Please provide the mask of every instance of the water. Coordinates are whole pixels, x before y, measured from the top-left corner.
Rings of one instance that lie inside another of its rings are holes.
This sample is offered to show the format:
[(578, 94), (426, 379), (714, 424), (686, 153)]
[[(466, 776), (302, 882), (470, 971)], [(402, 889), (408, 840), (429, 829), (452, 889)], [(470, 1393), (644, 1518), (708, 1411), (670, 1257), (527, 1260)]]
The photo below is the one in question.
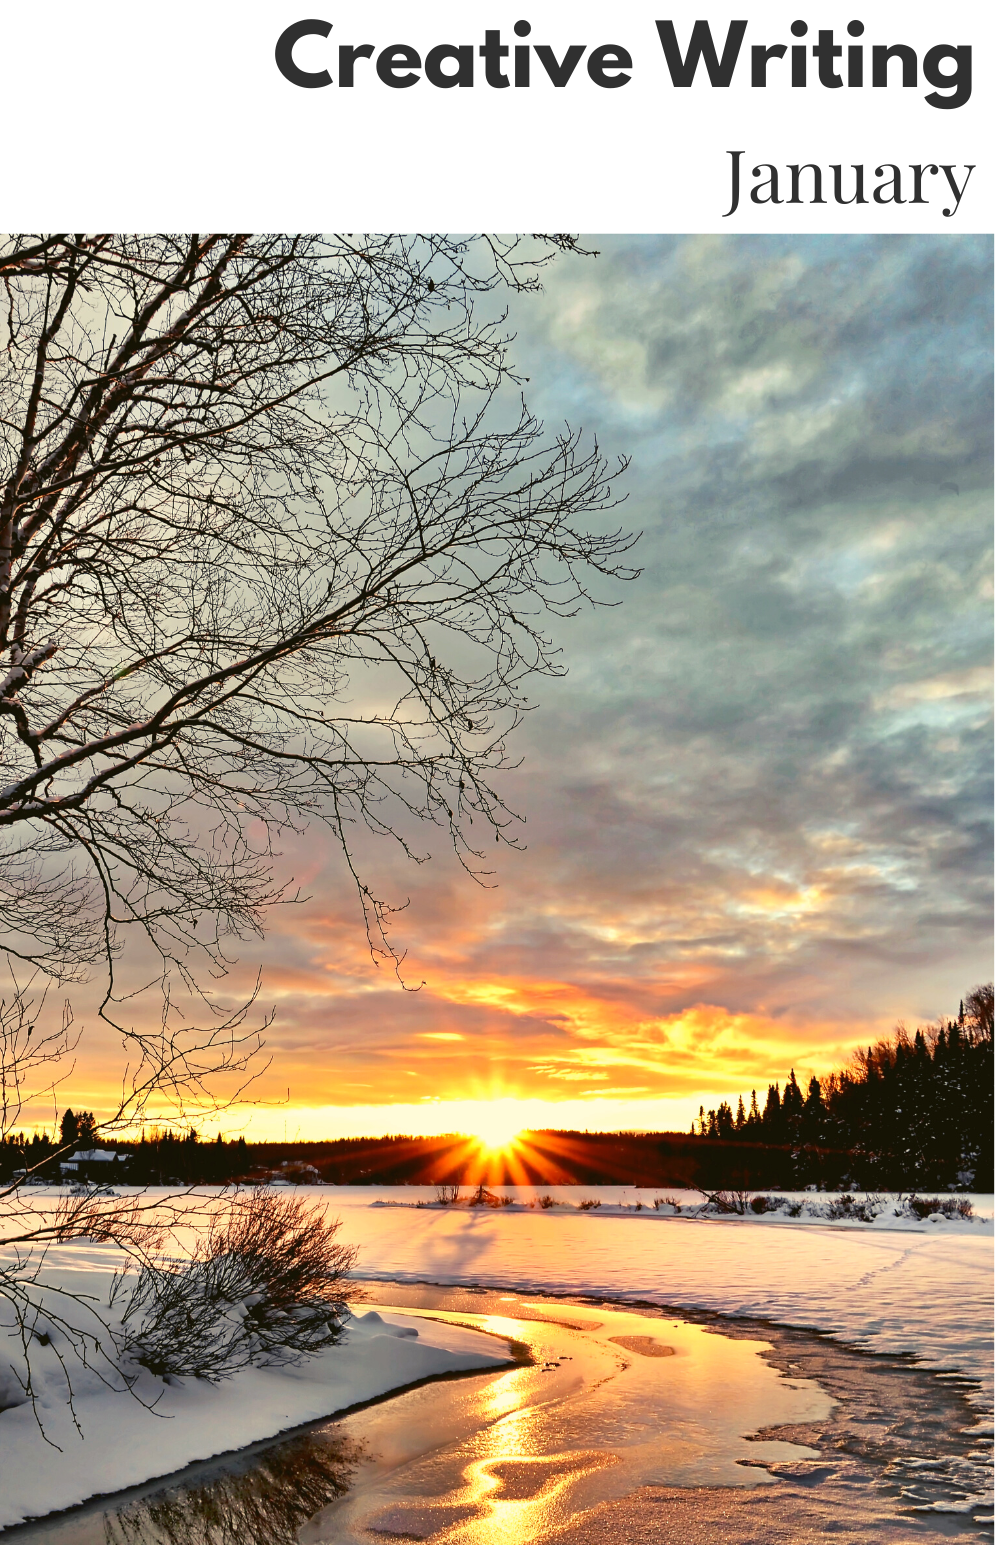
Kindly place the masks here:
[(967, 1431), (973, 1419), (962, 1393), (905, 1361), (854, 1354), (809, 1333), (738, 1323), (699, 1322), (654, 1310), (458, 1289), (378, 1283), (367, 1289), (378, 1305), (442, 1315), (503, 1337), (518, 1363), (504, 1371), (430, 1384), (374, 1406), (35, 1525), (8, 1532), (13, 1545), (314, 1545), (386, 1545), (392, 1541), (430, 1540), (435, 1545), (522, 1545), (552, 1537), (569, 1545), (685, 1545), (722, 1540), (792, 1545), (818, 1540), (926, 1542), (985, 1536), (970, 1499), (977, 1445)]

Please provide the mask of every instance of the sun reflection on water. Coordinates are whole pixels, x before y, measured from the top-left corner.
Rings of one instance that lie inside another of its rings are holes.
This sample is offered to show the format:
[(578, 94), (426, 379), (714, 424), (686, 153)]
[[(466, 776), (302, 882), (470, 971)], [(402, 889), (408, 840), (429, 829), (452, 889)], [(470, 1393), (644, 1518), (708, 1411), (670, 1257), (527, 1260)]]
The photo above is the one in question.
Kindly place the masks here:
[(474, 1502), (475, 1512), (446, 1536), (473, 1545), (521, 1545), (543, 1537), (572, 1513), (567, 1498), (579, 1479), (616, 1461), (615, 1456), (601, 1452), (543, 1455), (537, 1453), (536, 1424), (507, 1419), (491, 1435), (501, 1452), (472, 1463), (467, 1470), (465, 1500)]

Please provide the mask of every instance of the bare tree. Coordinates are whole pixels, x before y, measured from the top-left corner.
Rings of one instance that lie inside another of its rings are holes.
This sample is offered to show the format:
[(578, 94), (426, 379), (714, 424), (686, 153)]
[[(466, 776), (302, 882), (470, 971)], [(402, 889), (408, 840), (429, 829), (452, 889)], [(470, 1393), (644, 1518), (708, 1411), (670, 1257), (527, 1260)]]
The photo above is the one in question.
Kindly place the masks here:
[(990, 982), (975, 987), (964, 998), (962, 1006), (962, 1014), (970, 1028), (982, 1036), (991, 1039), (993, 1032), (993, 1022), (995, 1022), (995, 993)]
[[(286, 892), (272, 878), (279, 833), (319, 817), (335, 831), (356, 878), (373, 952), (390, 957), (385, 904), (371, 894), (357, 868), (350, 829), (357, 822), (409, 845), (410, 817), (443, 825), (468, 869), (484, 873), (482, 832), (513, 841), (494, 773), (508, 765), (507, 738), (525, 709), (528, 677), (561, 669), (545, 625), (591, 597), (590, 575), (625, 576), (626, 535), (586, 527), (615, 503), (604, 460), (568, 428), (549, 439), (519, 397), (496, 291), (536, 286), (541, 265), (572, 239), (208, 237), (18, 237), (0, 248), (6, 304), (0, 365), (0, 644), (10, 664), (0, 684), (0, 929), (7, 956), (70, 983), (102, 957), (108, 976), (102, 1013), (115, 1020), (114, 958), (131, 930), (154, 946), (170, 1035), (178, 1022), (170, 981), (198, 990), (196, 958), (223, 972), (229, 941), (258, 931), (266, 906)], [(144, 1070), (138, 1091), (188, 1076), (184, 1056), (204, 1040), (196, 1028), (184, 1049), (120, 1024)], [(141, 1092), (125, 1102), (130, 1117), (142, 1111)]]
[[(100, 1013), (124, 1035), (126, 1066), (104, 1133), (212, 1103), (219, 1074), (250, 1078), (260, 1042), (245, 1005), (232, 1014), (214, 1007), (209, 982), (231, 964), (233, 943), (259, 932), (267, 906), (293, 891), (273, 877), (280, 836), (319, 818), (334, 831), (352, 872), (374, 957), (397, 960), (386, 933), (390, 907), (366, 886), (353, 839), (364, 829), (395, 837), (415, 860), (418, 822), (441, 825), (470, 873), (487, 875), (484, 839), (513, 842), (512, 817), (496, 787), (532, 676), (561, 670), (547, 622), (597, 600), (591, 581), (633, 574), (623, 561), (631, 540), (604, 519), (616, 501), (603, 457), (568, 427), (549, 437), (525, 406), (510, 357), (502, 295), (535, 287), (547, 260), (578, 247), (572, 239), (54, 235), (0, 242), (0, 946), (12, 979), (0, 1017), (0, 1138), (46, 1093), (54, 1102), (72, 1064), (73, 1015), (42, 1029), (46, 983), (77, 984), (96, 966), (107, 976)], [(67, 1198), (48, 1214), (31, 1205), (17, 1178), (0, 1192), (0, 1234), (15, 1255), (0, 1274), (0, 1294), (31, 1349), (52, 1306), (41, 1276), (47, 1244), (97, 1233), (138, 1263), (146, 1295), (178, 1288), (155, 1262), (163, 1203)], [(115, 963), (130, 938), (152, 959), (161, 1012), (125, 1017)], [(67, 1347), (84, 1360), (106, 1333), (106, 1316), (76, 1304), (58, 1321)], [(218, 1261), (207, 1253), (198, 1266), (204, 1301), (213, 1303)], [(299, 1335), (325, 1336), (334, 1319), (303, 1315)], [(200, 997), (204, 1014), (180, 1012), (177, 986)]]

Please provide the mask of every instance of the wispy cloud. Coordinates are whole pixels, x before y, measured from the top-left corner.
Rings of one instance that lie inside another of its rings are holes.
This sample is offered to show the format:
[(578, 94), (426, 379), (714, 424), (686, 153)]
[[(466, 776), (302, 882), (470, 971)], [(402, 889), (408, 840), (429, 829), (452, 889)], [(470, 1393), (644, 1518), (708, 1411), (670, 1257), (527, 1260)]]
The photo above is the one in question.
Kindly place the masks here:
[(608, 1126), (639, 1109), (683, 1113), (701, 1091), (731, 1091), (783, 1075), (790, 1062), (821, 1067), (893, 1022), (952, 1011), (962, 990), (989, 972), (991, 243), (981, 238), (632, 238), (602, 240), (599, 260), (559, 264), (542, 295), (521, 297), (512, 317), (531, 404), (554, 430), (566, 419), (633, 457), (626, 520), (643, 531), (641, 580), (605, 594), (624, 603), (556, 626), (569, 676), (544, 684), (518, 742), (525, 763), (503, 786), (510, 804), (526, 815), (525, 854), (502, 857), (496, 890), (474, 886), (443, 854), (417, 869), (383, 846), (370, 856), (380, 892), (410, 904), (394, 925), (412, 994), (369, 963), (346, 878), (320, 833), (289, 849), (284, 864), (305, 880), (312, 902), (277, 916), (265, 950), (265, 992), (277, 1001), (275, 1085), (290, 1086), (292, 1107), (356, 1107), (397, 1107), (370, 1122), (404, 1127), (400, 1112), (446, 1102), (517, 1094)]

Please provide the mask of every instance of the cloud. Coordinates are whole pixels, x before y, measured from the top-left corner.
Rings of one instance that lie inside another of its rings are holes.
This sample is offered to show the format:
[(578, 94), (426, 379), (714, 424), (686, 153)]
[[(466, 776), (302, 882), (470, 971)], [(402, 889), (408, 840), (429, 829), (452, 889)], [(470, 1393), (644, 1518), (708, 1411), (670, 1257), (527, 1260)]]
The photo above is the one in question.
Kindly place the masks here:
[[(575, 624), (567, 645), (573, 679), (551, 686), (530, 729), (529, 766), (551, 792), (537, 822), (550, 854), (582, 853), (586, 884), (574, 885), (554, 858), (562, 891), (589, 898), (643, 956), (706, 960), (733, 951), (741, 993), (721, 1000), (747, 1006), (773, 977), (799, 1010), (816, 977), (821, 999), (840, 998), (840, 967), (860, 955), (858, 994), (842, 990), (853, 1012), (896, 991), (895, 961), (915, 958), (923, 1008), (955, 990), (945, 964), (982, 963), (988, 934), (989, 628), (990, 346), (986, 299), (991, 245), (984, 241), (611, 239), (598, 265), (562, 270), (530, 315), (528, 368), (549, 414), (566, 380), (578, 414), (625, 441), (635, 460), (629, 514), (643, 529), (644, 575), (615, 614)], [(620, 345), (636, 339), (639, 368)]]
[(615, 237), (595, 242), (600, 258), (557, 263), (542, 294), (518, 297), (511, 316), (530, 403), (551, 427), (582, 423), (607, 452), (632, 454), (624, 519), (642, 532), (639, 581), (602, 589), (618, 605), (555, 623), (567, 677), (541, 683), (516, 745), (524, 764), (500, 789), (525, 818), (526, 853), (501, 857), (497, 889), (474, 886), (434, 841), (432, 863), (416, 868), (383, 843), (362, 853), (376, 893), (409, 905), (393, 923), (411, 993), (369, 962), (347, 876), (320, 832), (289, 843), (283, 866), (306, 880), (311, 903), (276, 915), (264, 952), (264, 992), (276, 1001), (274, 1088), (289, 1084), (294, 1108), (486, 1098), (508, 1091), (547, 1102), (585, 1096), (602, 1124), (638, 1100), (690, 1101), (697, 1091), (734, 1093), (799, 1068), (825, 1067), (891, 1024), (954, 1011), (963, 990), (990, 973), (991, 242), (978, 237)]

